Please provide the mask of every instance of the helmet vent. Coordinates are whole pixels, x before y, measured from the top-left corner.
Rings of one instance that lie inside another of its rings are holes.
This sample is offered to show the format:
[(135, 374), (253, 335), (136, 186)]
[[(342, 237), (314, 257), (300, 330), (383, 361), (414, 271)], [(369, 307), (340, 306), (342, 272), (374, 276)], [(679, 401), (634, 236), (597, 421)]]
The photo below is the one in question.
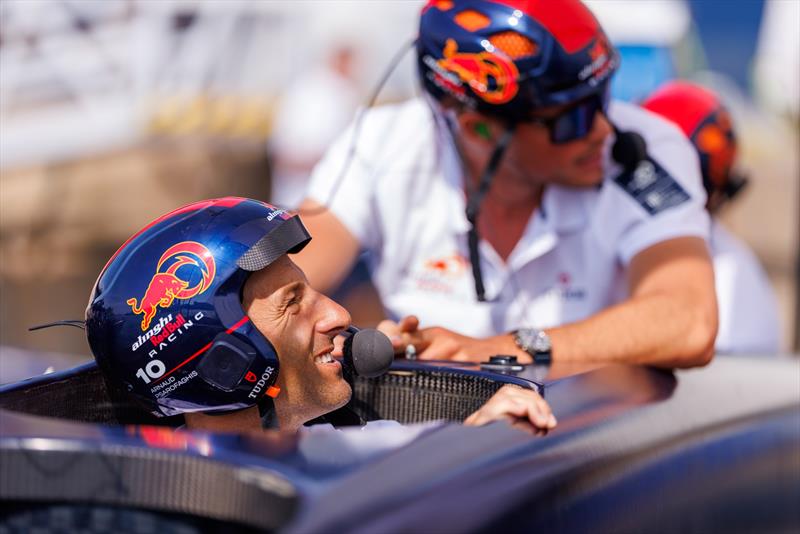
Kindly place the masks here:
[(535, 55), (538, 51), (538, 46), (535, 42), (524, 36), (513, 31), (506, 31), (490, 36), (489, 40), (492, 45), (503, 52), (511, 59), (516, 60)]
[(490, 25), (491, 22), (489, 18), (476, 10), (466, 10), (455, 15), (454, 20), (457, 24), (468, 31), (473, 32), (484, 28)]
[(452, 0), (437, 0), (434, 4), (436, 8), (440, 10), (441, 11), (447, 11), (452, 8), (454, 4)]

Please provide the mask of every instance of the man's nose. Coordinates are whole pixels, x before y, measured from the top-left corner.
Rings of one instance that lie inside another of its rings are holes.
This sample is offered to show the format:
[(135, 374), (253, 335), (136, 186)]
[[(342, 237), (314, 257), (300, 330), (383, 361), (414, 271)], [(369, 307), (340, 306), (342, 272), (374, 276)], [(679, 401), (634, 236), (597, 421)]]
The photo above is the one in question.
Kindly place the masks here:
[(347, 328), (351, 323), (352, 319), (348, 311), (336, 302), (324, 295), (320, 295), (320, 300), (318, 305), (322, 315), (317, 322), (317, 330), (322, 333), (331, 334), (335, 335)]
[(604, 141), (613, 130), (613, 128), (605, 112), (599, 111), (596, 114), (589, 136), (590, 141)]

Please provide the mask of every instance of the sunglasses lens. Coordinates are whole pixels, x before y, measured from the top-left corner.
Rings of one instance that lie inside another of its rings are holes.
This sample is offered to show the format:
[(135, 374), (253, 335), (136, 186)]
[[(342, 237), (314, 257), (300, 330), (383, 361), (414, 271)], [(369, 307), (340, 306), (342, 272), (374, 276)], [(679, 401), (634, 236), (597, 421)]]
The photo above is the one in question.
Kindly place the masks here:
[(591, 132), (595, 118), (598, 112), (606, 112), (609, 100), (609, 91), (607, 85), (601, 92), (572, 107), (554, 120), (551, 127), (551, 139), (553, 143), (559, 144), (583, 138)]
[(585, 105), (580, 105), (559, 116), (552, 124), (551, 134), (551, 138), (554, 143), (564, 143), (581, 138), (588, 134), (591, 127), (592, 118), (588, 117), (585, 111)]

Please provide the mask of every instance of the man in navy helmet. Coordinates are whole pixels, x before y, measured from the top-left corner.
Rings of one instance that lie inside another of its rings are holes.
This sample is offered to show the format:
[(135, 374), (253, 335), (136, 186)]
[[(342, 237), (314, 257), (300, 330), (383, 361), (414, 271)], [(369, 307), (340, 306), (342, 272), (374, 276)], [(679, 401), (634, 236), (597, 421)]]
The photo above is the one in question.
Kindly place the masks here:
[[(250, 431), (261, 427), (259, 408), (274, 409), (273, 419), (281, 430), (295, 431), (307, 422), (347, 404), (352, 393), (335, 356), (334, 339), (351, 324), (346, 310), (309, 286), (303, 273), (288, 256), (301, 250), (311, 239), (298, 216), (255, 200), (230, 197), (191, 204), (160, 217), (130, 238), (110, 259), (95, 284), (86, 313), (86, 332), (93, 354), (112, 387), (119, 388), (157, 417), (183, 415), (188, 428), (235, 432)], [(556, 423), (545, 401), (533, 391), (506, 386), (466, 421), (477, 426), (497, 419), (526, 420), (530, 430), (552, 428)]]
[[(621, 362), (673, 367), (703, 366), (712, 359), (717, 320), (713, 273), (707, 247), (709, 223), (696, 153), (680, 132), (663, 120), (631, 105), (609, 101), (609, 83), (619, 57), (590, 11), (577, 0), (430, 0), (422, 10), (416, 51), (424, 98), (366, 111), (314, 170), (308, 197), (299, 210), (318, 239), (296, 259), (316, 288), (327, 292), (343, 278), (362, 249), (371, 251), (373, 278), (389, 317), (380, 327), (394, 338), (396, 349), (430, 359), (482, 360), (493, 353), (513, 354), (526, 363)], [(334, 266), (319, 260), (332, 255), (340, 259)]]

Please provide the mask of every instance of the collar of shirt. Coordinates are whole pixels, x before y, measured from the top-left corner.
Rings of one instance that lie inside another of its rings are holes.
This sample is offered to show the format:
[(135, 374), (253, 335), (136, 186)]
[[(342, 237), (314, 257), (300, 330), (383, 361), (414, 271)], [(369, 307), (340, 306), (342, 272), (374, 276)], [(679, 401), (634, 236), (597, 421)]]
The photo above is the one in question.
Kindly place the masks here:
[[(560, 235), (575, 232), (585, 227), (588, 219), (587, 199), (597, 191), (593, 188), (589, 189), (568, 188), (557, 185), (548, 185), (545, 189), (540, 207), (534, 211), (521, 238), (508, 259), (507, 266), (515, 270), (552, 250), (556, 245)], [(466, 205), (466, 194), (464, 190), (462, 166), (454, 142), (448, 132), (440, 129), (437, 138), (440, 149), (439, 154), (442, 174), (452, 193), (446, 208), (454, 233), (466, 235), (471, 227), (465, 213)], [(494, 263), (502, 263), (493, 248), (481, 240), (481, 254)]]

